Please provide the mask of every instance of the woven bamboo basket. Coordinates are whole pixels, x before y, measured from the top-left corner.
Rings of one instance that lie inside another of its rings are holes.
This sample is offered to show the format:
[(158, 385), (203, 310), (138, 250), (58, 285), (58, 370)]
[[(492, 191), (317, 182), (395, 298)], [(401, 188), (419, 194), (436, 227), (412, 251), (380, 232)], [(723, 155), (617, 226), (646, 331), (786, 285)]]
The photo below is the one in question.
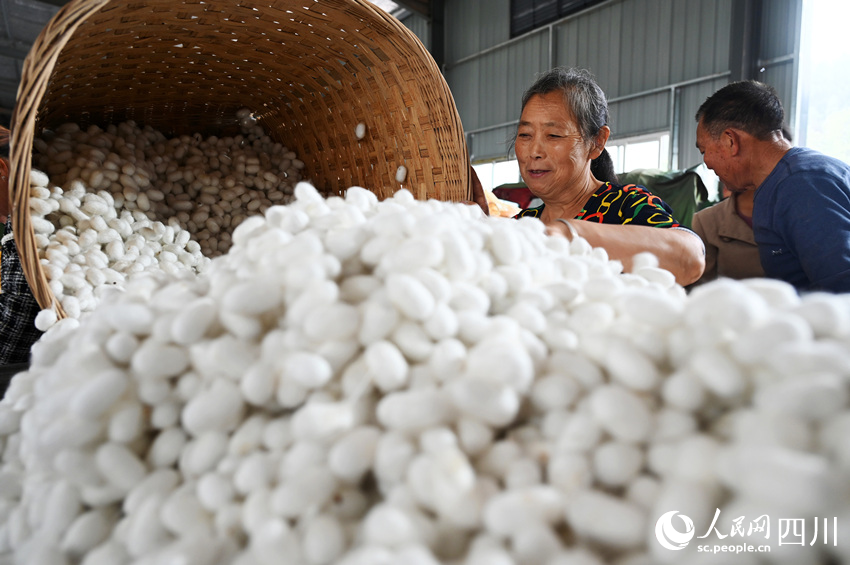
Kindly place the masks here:
[[(304, 177), (329, 194), (338, 194), (350, 186), (363, 186), (383, 198), (404, 187), (418, 199), (469, 200), (469, 160), (462, 127), (451, 93), (435, 62), (419, 40), (397, 20), (365, 0), (275, 0), (271, 2), (210, 0), (71, 0), (44, 28), (26, 59), (12, 121), (10, 190), (12, 195), (14, 231), (25, 274), (40, 306), (62, 311), (40, 266), (29, 210), (29, 189), (33, 140), (41, 132), (67, 122), (104, 127), (131, 119), (169, 135), (193, 134), (220, 135), (240, 107), (250, 108), (270, 137), (292, 149), (305, 164)], [(358, 141), (354, 130), (361, 121), (367, 125), (367, 136)], [(394, 179), (399, 165), (409, 170), (403, 184)]]

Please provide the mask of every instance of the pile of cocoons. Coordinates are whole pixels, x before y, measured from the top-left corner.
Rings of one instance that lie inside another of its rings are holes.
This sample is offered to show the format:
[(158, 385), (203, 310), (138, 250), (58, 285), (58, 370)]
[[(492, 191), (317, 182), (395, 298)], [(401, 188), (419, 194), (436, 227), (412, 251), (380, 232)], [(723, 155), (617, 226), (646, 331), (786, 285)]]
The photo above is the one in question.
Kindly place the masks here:
[[(241, 133), (228, 137), (185, 135), (169, 139), (158, 131), (129, 122), (109, 126), (105, 131), (94, 124), (83, 131), (77, 123), (67, 123), (35, 140), (31, 179), (30, 212), (40, 261), (53, 293), (68, 316), (76, 318), (92, 309), (110, 285), (122, 286), (129, 275), (142, 271), (161, 270), (173, 274), (185, 270), (202, 273), (209, 259), (230, 249), (232, 229), (250, 215), (261, 213), (276, 203), (289, 203), (304, 166), (292, 151), (270, 139), (248, 109), (240, 109), (236, 116)], [(47, 309), (38, 320), (39, 329), (48, 329), (56, 319), (56, 313)]]
[[(200, 273), (154, 271), (131, 278), (122, 292), (109, 293), (87, 317), (59, 321), (35, 345), (30, 369), (15, 376), (0, 406), (0, 553), (12, 563), (50, 565), (326, 565), (646, 565), (664, 563), (838, 563), (850, 559), (850, 416), (847, 379), (850, 374), (850, 299), (845, 295), (799, 294), (783, 282), (718, 280), (687, 293), (648, 256), (637, 256), (631, 273), (580, 238), (549, 237), (538, 219), (485, 218), (474, 205), (416, 200), (404, 189), (380, 203), (370, 191), (352, 186), (343, 197), (324, 197), (303, 181), (295, 187), (295, 201), (245, 219), (233, 232), (232, 247)], [(733, 519), (771, 516), (771, 532), (768, 553), (707, 555), (697, 551), (697, 539), (681, 552), (663, 548), (654, 534), (657, 519), (671, 510), (690, 517), (701, 536), (719, 508), (717, 531), (728, 535)], [(780, 518), (811, 519), (837, 517), (839, 543), (777, 547)]]

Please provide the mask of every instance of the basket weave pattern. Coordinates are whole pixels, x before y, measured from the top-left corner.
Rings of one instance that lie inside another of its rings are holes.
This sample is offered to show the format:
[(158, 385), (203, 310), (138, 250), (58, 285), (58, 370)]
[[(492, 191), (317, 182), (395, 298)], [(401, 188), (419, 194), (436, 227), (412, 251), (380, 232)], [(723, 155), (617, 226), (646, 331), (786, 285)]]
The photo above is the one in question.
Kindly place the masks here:
[[(329, 194), (338, 194), (350, 186), (364, 186), (383, 199), (404, 186), (420, 199), (464, 200), (469, 198), (468, 155), (459, 116), (450, 92), (436, 64), (416, 36), (395, 19), (364, 0), (273, 0), (265, 3), (185, 0), (144, 0), (140, 1), (74, 0), (57, 13), (41, 33), (26, 60), (12, 121), (11, 184), (14, 228), (25, 274), (41, 307), (59, 306), (38, 263), (35, 239), (29, 216), (29, 179), (33, 137), (66, 122), (102, 126), (132, 120), (171, 135), (189, 134), (222, 135), (235, 127), (234, 113), (243, 106), (251, 109), (269, 136), (296, 152), (306, 165), (304, 176)], [(366, 137), (358, 141), (354, 128), (361, 122), (367, 126)], [(398, 166), (409, 170), (404, 183), (394, 180)]]

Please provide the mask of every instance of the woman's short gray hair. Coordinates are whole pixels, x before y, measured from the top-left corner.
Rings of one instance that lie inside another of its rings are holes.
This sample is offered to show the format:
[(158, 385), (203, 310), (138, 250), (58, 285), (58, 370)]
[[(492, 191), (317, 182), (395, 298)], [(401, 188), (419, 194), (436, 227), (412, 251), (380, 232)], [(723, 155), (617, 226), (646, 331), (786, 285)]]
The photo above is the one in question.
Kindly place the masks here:
[(540, 75), (536, 80), (524, 93), (522, 99), (522, 110), (534, 95), (543, 95), (553, 92), (561, 91), (564, 95), (565, 102), (570, 109), (577, 123), (583, 140), (589, 143), (594, 141), (602, 127), (608, 125), (609, 115), (607, 101), (604, 93), (595, 80), (591, 73), (583, 69), (556, 67)]

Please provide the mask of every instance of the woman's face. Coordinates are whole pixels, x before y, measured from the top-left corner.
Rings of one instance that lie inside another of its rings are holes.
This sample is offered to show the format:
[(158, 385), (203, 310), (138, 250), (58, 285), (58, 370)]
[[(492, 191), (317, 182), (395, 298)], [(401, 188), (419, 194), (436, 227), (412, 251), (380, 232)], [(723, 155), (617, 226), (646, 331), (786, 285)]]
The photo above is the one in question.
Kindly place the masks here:
[(515, 150), (522, 178), (531, 191), (546, 202), (564, 195), (565, 191), (582, 188), (591, 180), (590, 161), (601, 153), (601, 149), (588, 144), (581, 137), (579, 128), (560, 91), (531, 97), (522, 111), (515, 144)]

